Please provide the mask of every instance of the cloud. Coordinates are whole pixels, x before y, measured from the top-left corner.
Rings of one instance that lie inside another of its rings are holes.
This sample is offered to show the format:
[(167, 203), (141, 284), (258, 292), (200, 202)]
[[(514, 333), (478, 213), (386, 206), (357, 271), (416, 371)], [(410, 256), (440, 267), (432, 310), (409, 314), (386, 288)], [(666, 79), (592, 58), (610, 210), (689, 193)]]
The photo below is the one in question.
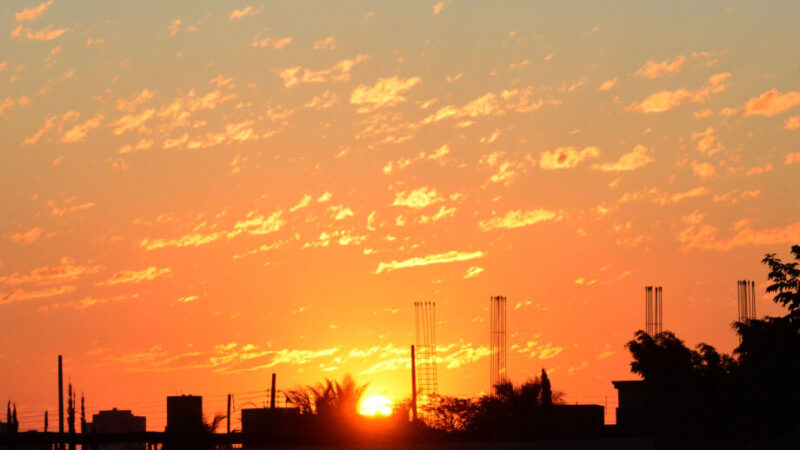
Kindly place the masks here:
[(97, 283), (101, 286), (109, 286), (132, 283), (139, 283), (145, 281), (151, 281), (159, 278), (172, 276), (172, 270), (169, 268), (158, 268), (154, 266), (149, 267), (141, 270), (123, 270), (114, 274), (105, 282)]
[(138, 114), (129, 114), (122, 117), (110, 125), (115, 128), (113, 132), (116, 135), (122, 135), (128, 131), (137, 129), (144, 125), (149, 119), (153, 117), (156, 109), (150, 108)]
[(287, 222), (282, 216), (282, 210), (277, 210), (267, 217), (258, 214), (252, 211), (248, 213), (245, 220), (237, 221), (234, 227), (236, 234), (243, 232), (253, 235), (263, 235), (279, 231)]
[(76, 265), (73, 259), (66, 257), (62, 257), (57, 266), (46, 266), (33, 269), (26, 273), (21, 273), (17, 272), (6, 276), (0, 276), (0, 284), (4, 284), (10, 286), (15, 286), (27, 284), (43, 285), (72, 282), (84, 276), (97, 274), (104, 268), (99, 265)]
[(318, 110), (322, 110), (327, 109), (331, 107), (337, 102), (338, 98), (336, 94), (330, 91), (326, 90), (321, 96), (315, 96), (308, 102), (304, 106), (311, 109)]
[(636, 75), (643, 76), (651, 80), (665, 75), (671, 73), (676, 73), (680, 71), (686, 61), (685, 57), (681, 55), (671, 60), (669, 58), (659, 63), (652, 60), (647, 61), (635, 74)]
[(250, 5), (242, 9), (234, 9), (227, 20), (231, 21), (237, 20), (249, 16), (254, 16), (260, 13), (262, 9), (257, 9)]
[(727, 239), (717, 237), (719, 229), (711, 225), (704, 223), (705, 216), (695, 210), (692, 214), (683, 216), (682, 221), (684, 227), (676, 236), (677, 241), (681, 244), (681, 250), (686, 251), (694, 249), (725, 252), (737, 247), (756, 245), (790, 244), (800, 241), (800, 222), (791, 223), (782, 227), (758, 230), (751, 226), (751, 219), (744, 219), (734, 223), (731, 229), (734, 235)]
[(546, 151), (540, 154), (540, 167), (547, 170), (558, 169), (564, 169), (573, 168), (589, 158), (594, 158), (598, 157), (600, 153), (600, 149), (596, 147), (587, 147), (582, 150), (574, 147), (559, 147), (552, 151)]
[(117, 302), (134, 298), (138, 298), (138, 294), (134, 294), (132, 295), (123, 295), (112, 297), (101, 297), (101, 298), (89, 296), (83, 298), (79, 300), (72, 300), (67, 302), (44, 305), (37, 308), (37, 312), (48, 312), (65, 308), (71, 308), (79, 311), (91, 307), (109, 303)]
[(418, 209), (423, 208), (441, 201), (443, 201), (443, 198), (437, 194), (436, 189), (424, 187), (419, 188), (408, 192), (404, 191), (396, 193), (392, 206), (403, 206)]
[(610, 91), (616, 84), (618, 80), (616, 77), (615, 78), (607, 80), (601, 83), (601, 84), (598, 89), (598, 91), (604, 92), (605, 91)]
[(12, 234), (9, 238), (11, 242), (16, 243), (23, 245), (29, 245), (37, 241), (41, 235), (43, 230), (39, 227), (36, 226), (25, 232), (17, 233)]
[(484, 232), (499, 229), (513, 229), (531, 225), (542, 222), (551, 221), (557, 221), (562, 218), (561, 214), (552, 211), (540, 209), (530, 211), (514, 210), (509, 211), (503, 216), (495, 217), (479, 222), (478, 226), (480, 230)]
[(63, 128), (66, 122), (74, 120), (80, 117), (80, 113), (71, 110), (63, 114), (50, 116), (45, 122), (41, 129), (40, 129), (32, 136), (23, 140), (23, 145), (30, 145), (35, 144), (51, 129), (58, 123), (58, 127), (59, 133), (63, 131)]
[(305, 195), (299, 202), (298, 204), (290, 208), (289, 212), (294, 212), (302, 208), (304, 208), (308, 206), (311, 202), (312, 198), (310, 195)]
[(56, 202), (51, 200), (46, 203), (47, 207), (51, 208), (51, 216), (56, 217), (64, 216), (64, 215), (79, 211), (87, 210), (92, 208), (96, 205), (92, 202), (87, 202), (79, 204), (75, 203), (78, 198), (73, 196), (67, 199), (63, 202), (62, 206), (58, 206)]
[(10, 32), (10, 37), (14, 39), (21, 39), (25, 38), (29, 40), (50, 41), (56, 39), (65, 33), (69, 31), (70, 28), (54, 29), (51, 24), (39, 30), (34, 32), (31, 28), (20, 25)]
[(374, 274), (379, 274), (385, 272), (389, 272), (400, 269), (425, 266), (436, 264), (440, 264), (465, 261), (482, 258), (487, 254), (482, 251), (468, 252), (448, 251), (450, 252), (429, 255), (422, 257), (414, 257), (402, 261), (380, 262)]
[(155, 93), (146, 88), (136, 94), (135, 94), (128, 98), (120, 98), (116, 100), (116, 106), (117, 110), (130, 113), (135, 111), (138, 106), (147, 102), (153, 98)]
[(314, 42), (313, 47), (315, 50), (326, 49), (332, 50), (336, 48), (336, 42), (334, 37), (329, 36), (325, 38), (318, 41)]
[(89, 132), (94, 129), (98, 128), (105, 117), (102, 113), (97, 115), (81, 124), (76, 125), (61, 136), (61, 143), (72, 143), (84, 141)]
[(182, 22), (180, 19), (175, 19), (170, 25), (168, 29), (169, 35), (171, 37), (175, 36), (180, 30), (180, 26)]
[(622, 155), (618, 161), (594, 164), (592, 168), (597, 170), (615, 172), (631, 171), (649, 164), (656, 160), (650, 155), (650, 149), (643, 145), (638, 145), (630, 152)]
[(467, 279), (476, 277), (485, 270), (484, 269), (484, 268), (477, 266), (472, 266), (467, 269), (467, 270), (463, 276), (464, 279)]
[(396, 105), (405, 102), (406, 98), (401, 95), (422, 81), (420, 77), (413, 77), (405, 79), (394, 76), (391, 78), (380, 78), (374, 86), (360, 85), (352, 91), (350, 99), (351, 104), (355, 105), (359, 105), (358, 112), (363, 113), (371, 112), (383, 107)]
[(796, 152), (798, 153), (789, 153), (786, 155), (784, 163), (785, 165), (800, 164), (800, 152)]
[(444, 162), (444, 157), (450, 153), (449, 145), (445, 144), (440, 147), (429, 152), (423, 151), (419, 152), (414, 158), (404, 158), (389, 162), (383, 167), (382, 172), (386, 175), (390, 175), (393, 171), (405, 169), (412, 164), (419, 161), (437, 161)]
[(229, 233), (222, 231), (204, 231), (206, 224), (203, 223), (191, 232), (177, 238), (171, 239), (158, 238), (154, 239), (145, 238), (140, 241), (140, 246), (148, 250), (152, 250), (170, 247), (174, 247), (178, 248), (185, 247), (196, 247), (208, 244), (216, 241), (221, 238), (228, 236)]
[(45, 13), (49, 6), (51, 6), (54, 0), (49, 0), (46, 2), (44, 2), (35, 7), (26, 9), (15, 14), (16, 20), (20, 22), (25, 21), (35, 21)]
[(713, 127), (709, 127), (702, 132), (692, 133), (690, 138), (698, 143), (696, 147), (699, 152), (705, 155), (710, 156), (720, 151), (724, 150), (724, 146), (717, 140), (716, 131)]
[(712, 164), (705, 162), (692, 161), (690, 165), (693, 171), (694, 175), (700, 178), (706, 179), (716, 177), (717, 173), (715, 168)]
[(57, 296), (72, 292), (76, 290), (75, 286), (65, 285), (35, 290), (30, 290), (18, 289), (8, 292), (0, 292), (0, 305), (4, 305), (21, 301), (45, 298)]
[(762, 115), (766, 117), (770, 117), (786, 111), (791, 108), (800, 104), (800, 92), (796, 91), (790, 91), (784, 94), (774, 88), (761, 94), (759, 97), (750, 99), (745, 105), (743, 115), (745, 116), (758, 115)]
[(664, 90), (652, 94), (640, 102), (633, 102), (624, 109), (627, 111), (637, 111), (647, 113), (665, 112), (674, 109), (687, 101), (693, 103), (703, 103), (709, 99), (711, 94), (721, 92), (727, 89), (726, 80), (732, 75), (729, 73), (719, 73), (711, 76), (705, 85), (701, 86), (697, 91), (693, 91), (683, 88), (673, 91)]
[(358, 64), (368, 59), (367, 55), (360, 54), (351, 59), (345, 59), (336, 63), (331, 68), (315, 71), (304, 69), (300, 66), (289, 68), (279, 69), (278, 74), (283, 81), (285, 87), (289, 88), (302, 83), (325, 83), (329, 81), (346, 81), (350, 79), (350, 71)]
[(271, 47), (275, 49), (281, 49), (287, 46), (293, 42), (293, 37), (285, 37), (280, 39), (267, 38), (259, 39), (253, 39), (251, 46), (261, 48)]
[[(545, 104), (543, 100), (534, 101), (532, 97), (534, 88), (530, 86), (523, 89), (505, 89), (498, 94), (490, 92), (469, 102), (460, 108), (451, 104), (440, 108), (434, 113), (422, 120), (421, 124), (429, 124), (448, 119), (475, 119), (480, 117), (504, 115), (509, 112), (527, 113), (535, 111)], [(464, 124), (469, 125), (470, 121)]]
[(432, 10), (433, 15), (439, 15), (443, 9), (445, 5), (445, 1), (443, 0), (433, 5)]

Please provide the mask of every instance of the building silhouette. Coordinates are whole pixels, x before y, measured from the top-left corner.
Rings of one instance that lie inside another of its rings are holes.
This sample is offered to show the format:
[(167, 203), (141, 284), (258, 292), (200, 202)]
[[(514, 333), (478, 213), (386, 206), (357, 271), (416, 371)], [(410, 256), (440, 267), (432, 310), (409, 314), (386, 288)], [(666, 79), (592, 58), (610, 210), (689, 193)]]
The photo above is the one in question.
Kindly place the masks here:
[[(114, 408), (111, 410), (101, 411), (93, 415), (91, 423), (87, 423), (87, 429), (90, 433), (105, 434), (118, 434), (146, 432), (146, 417), (133, 415), (132, 410), (120, 410)], [(99, 444), (98, 450), (141, 450), (145, 449), (145, 444), (141, 443), (116, 443), (114, 444)]]
[(204, 431), (202, 403), (202, 396), (183, 395), (181, 396), (167, 396), (167, 419), (166, 432), (185, 434), (200, 433)]

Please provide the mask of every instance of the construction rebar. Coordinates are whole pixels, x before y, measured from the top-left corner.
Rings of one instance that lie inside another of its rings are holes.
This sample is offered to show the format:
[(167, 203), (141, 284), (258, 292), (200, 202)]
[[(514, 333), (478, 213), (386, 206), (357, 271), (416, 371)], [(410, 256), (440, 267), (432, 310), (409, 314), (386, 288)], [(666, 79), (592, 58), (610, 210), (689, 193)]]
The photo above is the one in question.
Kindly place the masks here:
[(435, 395), (438, 389), (437, 382), (437, 365), (435, 331), (436, 320), (435, 309), (435, 302), (415, 302), (416, 359), (416, 378), (418, 395), (416, 400), (420, 403), (426, 404), (431, 396)]
[(495, 386), (507, 380), (506, 351), (506, 297), (502, 296), (494, 296), (490, 298), (490, 391), (494, 390)]

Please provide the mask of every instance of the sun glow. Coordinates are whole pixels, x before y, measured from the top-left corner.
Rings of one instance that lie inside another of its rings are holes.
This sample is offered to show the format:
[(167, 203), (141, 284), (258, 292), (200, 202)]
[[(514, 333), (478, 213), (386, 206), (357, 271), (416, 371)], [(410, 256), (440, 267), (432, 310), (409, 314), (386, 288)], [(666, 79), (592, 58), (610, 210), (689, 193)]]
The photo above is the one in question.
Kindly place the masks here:
[(380, 395), (373, 395), (364, 399), (360, 404), (359, 413), (366, 416), (388, 416), (392, 414), (392, 401), (387, 397)]

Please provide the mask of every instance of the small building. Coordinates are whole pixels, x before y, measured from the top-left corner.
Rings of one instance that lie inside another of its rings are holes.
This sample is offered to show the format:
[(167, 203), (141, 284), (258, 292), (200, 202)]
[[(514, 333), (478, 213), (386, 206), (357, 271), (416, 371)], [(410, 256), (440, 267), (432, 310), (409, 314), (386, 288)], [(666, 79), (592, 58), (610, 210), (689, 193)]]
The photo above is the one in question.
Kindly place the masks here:
[(567, 434), (576, 435), (600, 433), (604, 427), (604, 407), (600, 405), (592, 405), (588, 404), (580, 405), (563, 405), (557, 404), (551, 406), (545, 420), (547, 429), (551, 433)]
[(301, 415), (299, 408), (248, 408), (241, 410), (242, 433), (248, 436), (249, 443), (263, 443), (292, 442), (308, 438), (307, 434), (310, 429), (308, 421), (310, 415)]
[[(111, 410), (100, 411), (92, 416), (92, 422), (87, 424), (87, 429), (89, 433), (106, 434), (142, 433), (146, 431), (146, 416), (134, 416), (131, 410), (121, 410), (114, 408)], [(131, 442), (127, 443), (99, 444), (98, 450), (143, 450), (147, 446), (143, 443), (136, 443)]]
[(617, 427), (621, 430), (631, 432), (648, 430), (650, 423), (649, 415), (647, 407), (647, 392), (644, 380), (621, 380), (619, 381), (611, 381), (618, 393), (618, 406), (616, 409), (616, 419)]
[(189, 433), (198, 433), (204, 431), (202, 401), (202, 396), (183, 395), (181, 396), (167, 396), (167, 419), (166, 432), (186, 434)]

